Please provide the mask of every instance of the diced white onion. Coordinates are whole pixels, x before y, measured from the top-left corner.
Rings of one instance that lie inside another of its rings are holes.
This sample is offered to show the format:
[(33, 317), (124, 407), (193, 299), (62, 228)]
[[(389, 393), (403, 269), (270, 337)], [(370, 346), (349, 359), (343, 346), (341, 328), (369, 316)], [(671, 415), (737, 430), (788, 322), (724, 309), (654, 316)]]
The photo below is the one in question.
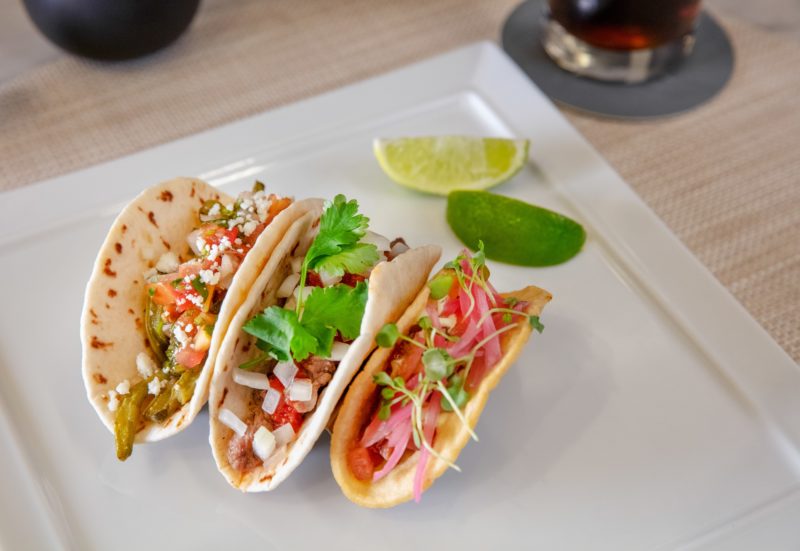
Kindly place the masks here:
[(267, 375), (262, 373), (248, 371), (238, 368), (234, 368), (233, 373), (233, 380), (240, 385), (259, 390), (266, 390), (270, 387)]
[(292, 405), (298, 413), (307, 413), (311, 411), (315, 408), (317, 402), (318, 394), (316, 387), (312, 383), (312, 394), (309, 400), (298, 402), (293, 402)]
[(168, 251), (160, 256), (155, 268), (160, 272), (165, 274), (177, 272), (179, 265), (179, 260), (177, 256), (174, 252)]
[(287, 424), (282, 425), (273, 431), (273, 435), (276, 441), (276, 446), (281, 446), (290, 442), (294, 439), (295, 433), (290, 423), (285, 423)]
[(276, 295), (279, 298), (286, 298), (292, 295), (293, 291), (297, 285), (300, 279), (300, 273), (292, 273), (286, 277), (278, 289)]
[(293, 401), (303, 402), (311, 399), (312, 393), (312, 384), (310, 379), (295, 379), (288, 389), (288, 398)]
[(362, 243), (372, 244), (376, 246), (379, 251), (389, 251), (391, 247), (390, 241), (385, 237), (377, 233), (371, 231), (367, 231), (360, 241)]
[(346, 343), (335, 341), (332, 346), (331, 353), (328, 359), (335, 361), (341, 361), (349, 350), (350, 345)]
[(149, 355), (145, 352), (140, 352), (136, 358), (136, 363), (137, 369), (139, 373), (143, 378), (147, 379), (151, 377), (157, 368), (156, 364)]
[(247, 425), (230, 410), (226, 408), (222, 408), (219, 412), (218, 416), (218, 420), (236, 433), (238, 436), (243, 437), (247, 430)]
[(274, 388), (270, 388), (265, 395), (264, 399), (261, 406), (264, 411), (270, 415), (274, 414), (277, 407), (281, 398), (281, 393)]
[[(302, 300), (305, 301), (311, 293), (315, 287), (308, 286), (304, 286), (302, 293), (303, 297)], [(300, 301), (300, 287), (298, 286), (293, 290), (292, 295), (296, 300)]]
[(144, 272), (143, 276), (146, 281), (152, 283), (156, 282), (158, 278), (158, 270), (154, 267), (153, 267)]
[(293, 362), (279, 362), (275, 367), (273, 371), (274, 374), (285, 388), (287, 388), (291, 385), (298, 370)]
[(441, 317), (440, 319), (440, 323), (443, 328), (453, 328), (456, 324), (456, 319), (455, 315), (451, 315), (449, 316)]
[(262, 461), (266, 461), (274, 451), (276, 444), (276, 439), (272, 433), (263, 426), (260, 426), (254, 434), (252, 447), (253, 451)]
[(340, 282), (343, 276), (337, 276), (329, 274), (322, 270), (319, 274), (320, 280), (324, 286), (328, 287), (336, 284)]
[(300, 273), (304, 259), (304, 257), (300, 256), (296, 257), (291, 258), (291, 269), (293, 273)]
[(130, 392), (130, 388), (131, 386), (129, 380), (126, 379), (121, 382), (117, 385), (115, 391), (116, 389), (117, 394), (122, 395), (126, 395)]
[(201, 230), (197, 229), (188, 234), (187, 238), (187, 242), (194, 254), (199, 256), (201, 253), (200, 247), (198, 242), (198, 238), (200, 235), (200, 231)]

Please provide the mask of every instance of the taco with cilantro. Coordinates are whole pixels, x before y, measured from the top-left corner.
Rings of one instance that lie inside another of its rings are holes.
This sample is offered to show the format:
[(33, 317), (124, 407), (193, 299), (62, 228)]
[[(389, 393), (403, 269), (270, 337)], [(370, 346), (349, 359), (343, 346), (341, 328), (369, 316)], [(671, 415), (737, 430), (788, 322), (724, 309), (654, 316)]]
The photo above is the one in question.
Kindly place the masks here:
[(229, 327), (228, 333), (217, 358), (209, 396), (210, 442), (217, 467), (232, 486), (248, 492), (272, 491), (301, 463), (327, 425), (344, 390), (373, 348), (375, 335), (386, 322), (396, 319), (421, 289), (441, 252), (435, 245), (410, 249), (401, 238), (392, 241), (368, 230), (368, 218), (358, 212), (358, 203), (339, 194), (319, 212), (311, 212), (295, 221), (273, 253)]
[(114, 433), (118, 459), (124, 460), (131, 454), (134, 442), (151, 442), (167, 438), (188, 426), (206, 402), (213, 364), (229, 323), (271, 255), (293, 223), (320, 205), (318, 201), (295, 201), (266, 192), (262, 183), (234, 198), (199, 180), (180, 178), (149, 188), (125, 207), (115, 221), (100, 250), (86, 291), (82, 320), (83, 376), (88, 398), (105, 425)]
[(348, 498), (359, 505), (374, 508), (391, 507), (411, 499), (420, 500), (422, 493), (449, 467), (459, 470), (455, 462), (461, 450), (471, 438), (477, 440), (474, 429), (489, 394), (519, 354), (533, 330), (542, 331), (539, 315), (551, 296), (547, 291), (532, 286), (509, 293), (500, 293), (491, 285), (482, 249), (473, 256), (466, 249), (428, 283), (397, 322), (385, 325), (377, 334), (378, 348), (354, 380), (340, 407), (333, 429), (331, 444), (331, 460), (334, 477)]

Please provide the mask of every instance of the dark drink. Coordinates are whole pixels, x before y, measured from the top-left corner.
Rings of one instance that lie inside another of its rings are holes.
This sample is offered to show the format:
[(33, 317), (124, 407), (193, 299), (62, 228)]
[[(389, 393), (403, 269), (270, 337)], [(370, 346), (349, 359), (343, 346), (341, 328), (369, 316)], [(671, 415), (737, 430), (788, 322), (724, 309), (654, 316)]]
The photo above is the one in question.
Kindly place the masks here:
[(638, 82), (660, 73), (676, 63), (691, 51), (696, 20), (700, 10), (700, 0), (550, 0), (548, 25), (544, 37), (546, 51), (559, 65), (575, 73), (602, 79)]
[(574, 36), (594, 46), (615, 50), (629, 50), (658, 47), (683, 36), (692, 33), (696, 17), (700, 8), (700, 0), (550, 0), (550, 8), (552, 17)]

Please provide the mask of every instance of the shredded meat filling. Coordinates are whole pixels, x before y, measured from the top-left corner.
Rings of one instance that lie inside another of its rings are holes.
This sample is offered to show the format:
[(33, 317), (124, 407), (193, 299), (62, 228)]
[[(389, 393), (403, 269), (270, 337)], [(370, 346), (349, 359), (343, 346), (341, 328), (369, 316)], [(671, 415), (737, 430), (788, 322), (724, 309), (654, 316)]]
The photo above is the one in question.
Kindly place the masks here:
[[(246, 472), (256, 467), (261, 464), (261, 460), (255, 455), (252, 448), (253, 438), (255, 433), (259, 427), (263, 426), (269, 430), (273, 430), (273, 424), (270, 416), (259, 405), (254, 411), (247, 423), (247, 430), (244, 436), (234, 435), (229, 442), (227, 455), (229, 464), (236, 470), (242, 472)], [(264, 397), (266, 391), (256, 391), (257, 404), (260, 404)]]

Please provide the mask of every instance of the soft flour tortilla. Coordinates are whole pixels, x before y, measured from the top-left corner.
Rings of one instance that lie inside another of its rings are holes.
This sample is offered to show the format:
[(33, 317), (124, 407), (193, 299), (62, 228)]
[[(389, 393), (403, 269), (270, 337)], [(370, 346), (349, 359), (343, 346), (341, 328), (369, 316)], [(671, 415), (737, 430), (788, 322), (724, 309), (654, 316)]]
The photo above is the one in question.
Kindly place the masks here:
[[(347, 497), (356, 504), (372, 508), (388, 508), (412, 499), (414, 478), (420, 451), (413, 453), (399, 463), (387, 476), (376, 482), (358, 480), (350, 471), (347, 460), (348, 452), (358, 446), (363, 429), (370, 421), (379, 397), (379, 390), (372, 377), (384, 369), (393, 349), (379, 349), (372, 356), (352, 384), (340, 407), (333, 429), (330, 454), (334, 477)], [(531, 326), (526, 323), (519, 327), (500, 336), (504, 356), (487, 374), (462, 411), (473, 430), (490, 393), (520, 353), (531, 333)], [(442, 412), (438, 418), (434, 449), (454, 464), (460, 452), (470, 439), (470, 434), (453, 412)], [(526, 313), (538, 316), (551, 297), (547, 291), (531, 286), (518, 291), (504, 294), (529, 303)], [(405, 334), (424, 313), (430, 290), (425, 286), (413, 303), (397, 323), (400, 333)], [(425, 469), (423, 488), (426, 489), (447, 470), (448, 464), (431, 455)]]
[[(181, 263), (193, 256), (187, 242), (187, 236), (200, 225), (198, 211), (206, 200), (218, 200), (224, 203), (233, 202), (232, 198), (206, 183), (196, 179), (178, 178), (147, 189), (135, 199), (119, 214), (98, 254), (92, 275), (86, 289), (81, 325), (84, 382), (89, 400), (105, 425), (113, 434), (115, 413), (108, 410), (108, 392), (127, 379), (133, 383), (141, 379), (136, 367), (136, 357), (142, 351), (152, 356), (144, 328), (145, 282), (143, 274), (155, 265), (163, 253), (171, 251), (178, 255)], [(229, 322), (272, 252), (292, 223), (312, 207), (306, 202), (296, 202), (277, 215), (260, 236), (239, 267), (224, 300), (216, 322), (207, 358), (202, 367), (192, 399), (162, 424), (149, 423), (137, 433), (136, 442), (152, 442), (171, 436), (190, 424), (207, 400), (212, 368)]]
[(229, 443), (235, 433), (218, 420), (219, 409), (226, 407), (246, 422), (254, 408), (259, 408), (262, 404), (250, 402), (254, 390), (233, 382), (233, 370), (259, 353), (255, 345), (257, 339), (241, 330), (246, 321), (267, 307), (275, 304), (277, 290), (291, 270), (290, 258), (305, 251), (310, 244), (301, 242), (321, 213), (316, 213), (296, 221), (270, 259), (252, 288), (250, 295), (233, 318), (218, 357), (211, 386), (209, 401), (210, 433), (209, 439), (218, 468), (232, 486), (247, 492), (271, 491), (287, 478), (309, 452), (324, 429), (340, 398), (355, 373), (374, 346), (374, 336), (386, 322), (396, 319), (405, 310), (428, 277), (430, 271), (440, 256), (440, 247), (426, 246), (404, 252), (390, 262), (381, 262), (372, 270), (368, 285), (368, 297), (362, 322), (360, 336), (355, 339), (339, 364), (330, 383), (320, 393), (316, 408), (304, 422), (295, 440), (289, 444), (287, 456), (282, 460), (261, 465), (243, 474), (229, 464), (227, 454)]

